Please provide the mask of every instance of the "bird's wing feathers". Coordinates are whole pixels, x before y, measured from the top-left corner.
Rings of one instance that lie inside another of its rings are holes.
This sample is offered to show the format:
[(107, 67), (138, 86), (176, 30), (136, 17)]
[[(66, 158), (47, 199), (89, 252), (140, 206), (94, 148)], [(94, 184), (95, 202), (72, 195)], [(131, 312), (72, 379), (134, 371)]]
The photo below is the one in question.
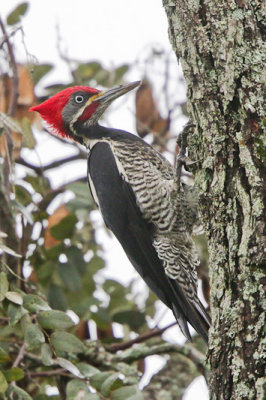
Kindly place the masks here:
[(112, 231), (119, 241), (132, 264), (151, 289), (173, 312), (185, 336), (190, 340), (190, 336), (187, 324), (188, 320), (207, 340), (207, 325), (180, 290), (176, 281), (171, 279), (166, 276), (161, 262), (152, 243), (153, 227), (144, 220), (136, 202), (134, 194), (130, 186), (121, 175), (119, 171), (112, 151), (108, 143), (104, 142), (98, 142), (92, 149), (89, 156), (88, 165), (90, 179), (90, 186), (93, 186), (92, 191), (97, 194), (97, 199), (106, 225)]
[(166, 280), (162, 265), (152, 244), (152, 227), (147, 224), (141, 217), (140, 211), (136, 204), (133, 193), (130, 187), (119, 173), (112, 151), (107, 143), (98, 143), (93, 148), (89, 157), (89, 170), (90, 178), (93, 183), (96, 192), (99, 205), (106, 225), (115, 235), (124, 249), (128, 257), (138, 272), (146, 282), (157, 295), (166, 305), (170, 306), (170, 303), (166, 295), (169, 285)]

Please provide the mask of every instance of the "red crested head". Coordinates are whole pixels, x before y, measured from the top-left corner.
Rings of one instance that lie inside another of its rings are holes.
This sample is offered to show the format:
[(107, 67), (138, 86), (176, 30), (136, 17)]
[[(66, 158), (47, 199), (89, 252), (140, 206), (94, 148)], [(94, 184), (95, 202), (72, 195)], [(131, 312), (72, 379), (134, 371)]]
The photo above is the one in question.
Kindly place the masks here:
[[(31, 107), (29, 111), (35, 111), (39, 113), (41, 117), (48, 125), (48, 126), (54, 134), (58, 134), (63, 137), (71, 137), (64, 120), (63, 119), (63, 111), (65, 107), (69, 101), (72, 95), (76, 93), (83, 93), (89, 95), (89, 96), (94, 95), (99, 93), (99, 90), (92, 88), (84, 86), (75, 86), (63, 90), (37, 106)], [(97, 107), (97, 103), (93, 103), (96, 107), (92, 107), (91, 114), (94, 112)]]
[(70, 137), (82, 142), (82, 136), (85, 129), (91, 126), (97, 125), (99, 119), (105, 110), (113, 100), (117, 98), (138, 86), (141, 82), (140, 81), (115, 87), (104, 92), (85, 86), (76, 86), (68, 88), (58, 93), (39, 105), (30, 108), (30, 111), (37, 111), (45, 122), (46, 122), (53, 133), (58, 134), (63, 137)]

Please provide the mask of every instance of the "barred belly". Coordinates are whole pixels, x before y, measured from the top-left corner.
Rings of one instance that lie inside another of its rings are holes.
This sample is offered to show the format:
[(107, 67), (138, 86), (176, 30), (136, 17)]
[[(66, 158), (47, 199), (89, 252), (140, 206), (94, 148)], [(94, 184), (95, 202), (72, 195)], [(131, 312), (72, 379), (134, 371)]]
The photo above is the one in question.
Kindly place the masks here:
[(120, 147), (117, 143), (113, 148), (115, 155), (121, 164), (126, 179), (132, 188), (135, 195), (137, 204), (146, 220), (154, 224), (155, 230), (153, 240), (153, 245), (165, 269), (165, 273), (172, 279), (176, 280), (189, 298), (192, 300), (197, 296), (197, 283), (196, 267), (199, 263), (197, 252), (188, 228), (187, 219), (191, 213), (187, 201), (185, 192), (181, 188), (177, 188), (174, 178), (174, 170), (170, 163), (159, 155), (154, 149), (140, 147), (135, 144)]
[(159, 158), (155, 150), (150, 151), (150, 148), (145, 149), (136, 148), (136, 146), (120, 147), (117, 144), (114, 149), (116, 157), (118, 158), (126, 174), (126, 179), (129, 183), (135, 195), (137, 204), (146, 220), (154, 224), (157, 230), (162, 232), (171, 231), (174, 227), (176, 223), (177, 212), (176, 207), (176, 202), (178, 196), (174, 180), (174, 174), (172, 166), (166, 160)]

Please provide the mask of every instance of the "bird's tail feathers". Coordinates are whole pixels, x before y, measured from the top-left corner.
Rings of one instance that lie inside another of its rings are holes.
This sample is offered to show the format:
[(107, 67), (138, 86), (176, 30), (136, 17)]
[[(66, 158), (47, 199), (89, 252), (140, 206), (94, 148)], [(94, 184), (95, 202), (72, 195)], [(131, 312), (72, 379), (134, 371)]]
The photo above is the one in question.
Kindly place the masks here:
[(189, 300), (180, 287), (175, 281), (170, 278), (168, 278), (170, 284), (173, 290), (172, 291), (175, 297), (175, 302), (172, 302), (172, 309), (175, 316), (182, 332), (190, 341), (191, 339), (190, 333), (186, 321), (188, 321), (191, 325), (203, 338), (206, 343), (208, 343), (208, 329), (210, 325), (210, 318), (207, 312), (204, 307), (201, 303), (199, 299), (195, 299), (193, 303)]
[(211, 322), (210, 317), (208, 313), (203, 305), (200, 301), (199, 299), (198, 302), (195, 302), (194, 305), (198, 312), (205, 321), (208, 326), (210, 326)]
[(173, 313), (177, 321), (179, 327), (182, 333), (187, 339), (187, 340), (192, 341), (192, 340), (187, 323), (186, 319), (184, 317), (178, 310), (175, 305), (176, 304), (172, 304), (172, 307)]

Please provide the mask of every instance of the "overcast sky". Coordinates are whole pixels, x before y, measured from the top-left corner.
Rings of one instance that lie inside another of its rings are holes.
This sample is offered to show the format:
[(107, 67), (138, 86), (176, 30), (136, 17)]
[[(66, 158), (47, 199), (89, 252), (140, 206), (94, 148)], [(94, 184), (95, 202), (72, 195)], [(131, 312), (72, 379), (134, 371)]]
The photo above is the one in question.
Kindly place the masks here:
[[(146, 55), (152, 45), (170, 52), (171, 48), (168, 37), (168, 28), (166, 16), (160, 0), (77, 0), (73, 1), (59, 0), (29, 0), (30, 7), (27, 14), (23, 19), (24, 38), (28, 54), (25, 53), (25, 48), (21, 39), (17, 41), (17, 53), (21, 61), (32, 61), (36, 58), (41, 63), (48, 62), (56, 65), (56, 69), (42, 81), (38, 90), (42, 90), (45, 85), (57, 82), (67, 82), (69, 78), (69, 71), (58, 55), (57, 45), (59, 32), (61, 39), (61, 48), (68, 53), (69, 57), (82, 61), (90, 61), (97, 60), (103, 63), (107, 67), (118, 66), (124, 63), (129, 64)], [(110, 272), (116, 280), (118, 276), (124, 281), (132, 276), (132, 269), (125, 256), (120, 250), (120, 246), (105, 235), (101, 235), (101, 239), (109, 255)], [(134, 94), (130, 93), (128, 97), (126, 108), (116, 110), (110, 118), (110, 123), (117, 128), (129, 130), (133, 132), (135, 128), (133, 116), (134, 106)], [(54, 143), (52, 147), (55, 152), (51, 153), (51, 143), (46, 136), (39, 140), (39, 147), (37, 153), (30, 155), (33, 162), (46, 162), (48, 152), (52, 160), (68, 154), (68, 145), (63, 149)], [(208, 400), (206, 385), (200, 377), (185, 396), (185, 400)], [(2, 1), (1, 8), (1, 16), (5, 17), (20, 1), (16, 0)], [(129, 75), (130, 81), (142, 79), (139, 68), (133, 68)], [(60, 171), (54, 180), (55, 184), (66, 180), (65, 171)], [(86, 163), (76, 164), (76, 170), (84, 172), (79, 175), (85, 175)], [(176, 326), (171, 332), (171, 338), (180, 337), (179, 342), (183, 340), (178, 334)], [(180, 69), (176, 62), (174, 69), (178, 76)], [(156, 355), (149, 364), (156, 364)], [(121, 264), (125, 265), (123, 272), (118, 268)], [(184, 99), (184, 94), (181, 89), (180, 98)], [(172, 318), (170, 312), (167, 318)], [(176, 60), (173, 55), (172, 60)], [(119, 258), (119, 263), (115, 260)]]

